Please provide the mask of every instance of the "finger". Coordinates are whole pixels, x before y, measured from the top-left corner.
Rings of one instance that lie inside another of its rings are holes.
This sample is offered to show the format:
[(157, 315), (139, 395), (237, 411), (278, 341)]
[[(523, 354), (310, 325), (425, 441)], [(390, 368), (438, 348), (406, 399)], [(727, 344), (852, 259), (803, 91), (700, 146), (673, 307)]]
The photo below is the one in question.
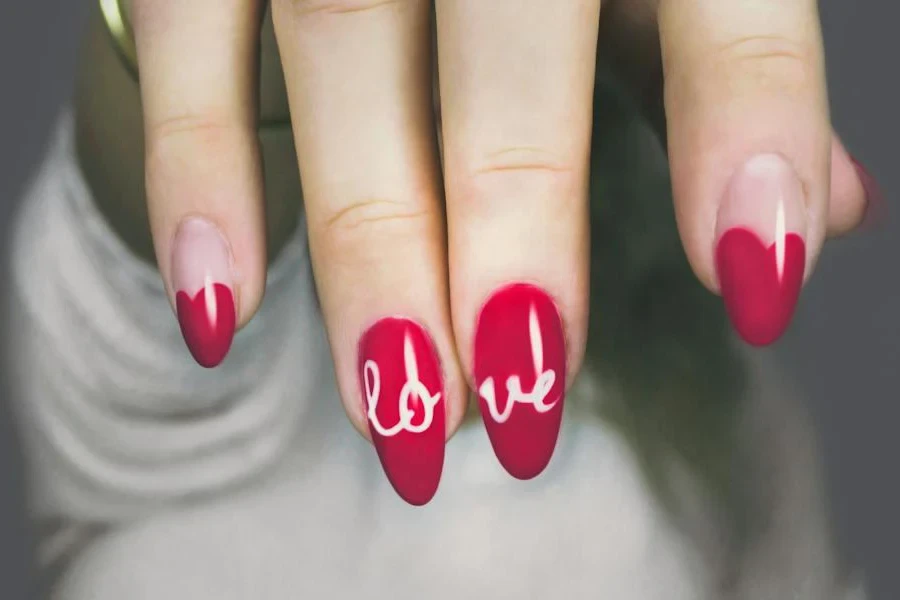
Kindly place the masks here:
[(397, 492), (411, 504), (425, 504), (434, 494), (441, 475), (446, 437), (459, 424), (465, 408), (465, 395), (454, 352), (448, 311), (444, 235), (431, 97), (430, 6), (426, 0), (386, 1), (372, 0), (282, 0), (273, 4), (276, 33), (284, 65), (307, 214), (312, 258), (335, 363), (338, 382), (348, 415), (361, 432), (369, 432), (387, 475)]
[(877, 218), (881, 208), (881, 194), (874, 180), (865, 167), (849, 154), (838, 137), (834, 134), (832, 143), (831, 180), (831, 197), (828, 218), (828, 237), (847, 235), (870, 221), (872, 216)]
[(217, 365), (228, 352), (236, 326), (246, 323), (255, 311), (263, 294), (265, 274), (265, 251), (260, 168), (255, 131), (256, 48), (260, 3), (241, 0), (136, 0), (133, 10), (145, 129), (147, 197), (150, 222), (158, 264), (189, 348), (198, 363), (208, 368)]
[(479, 394), (483, 419), (497, 457), (510, 474), (523, 480), (538, 475), (550, 461), (559, 431), (566, 385), (580, 366), (586, 336), (588, 244), (587, 189), (594, 72), (599, 6), (597, 0), (557, 3), (540, 0), (440, 0), (436, 3), (444, 160), (447, 199), (452, 307), (458, 350)]
[(720, 292), (735, 329), (751, 345), (765, 345), (777, 340), (789, 324), (804, 280), (810, 274), (825, 238), (830, 180), (831, 137), (816, 0), (662, 0), (659, 17), (664, 65), (669, 154), (679, 229), (688, 256), (697, 275), (709, 288)]

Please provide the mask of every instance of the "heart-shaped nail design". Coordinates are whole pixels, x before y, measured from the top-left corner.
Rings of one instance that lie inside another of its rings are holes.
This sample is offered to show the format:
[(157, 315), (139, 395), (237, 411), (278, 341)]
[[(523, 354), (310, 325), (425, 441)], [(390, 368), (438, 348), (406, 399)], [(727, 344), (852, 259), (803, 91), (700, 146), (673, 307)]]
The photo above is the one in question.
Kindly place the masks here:
[(184, 339), (192, 355), (201, 366), (211, 368), (220, 364), (229, 351), (234, 336), (236, 321), (234, 298), (230, 288), (224, 284), (209, 282), (191, 297), (184, 290), (176, 293), (176, 306), (178, 319)]
[(736, 227), (727, 231), (721, 236), (716, 249), (716, 265), (722, 297), (731, 322), (742, 338), (751, 345), (760, 346), (771, 344), (779, 338), (787, 328), (793, 315), (803, 282), (806, 259), (805, 242), (799, 234), (787, 233), (768, 246), (752, 231), (746, 228)]

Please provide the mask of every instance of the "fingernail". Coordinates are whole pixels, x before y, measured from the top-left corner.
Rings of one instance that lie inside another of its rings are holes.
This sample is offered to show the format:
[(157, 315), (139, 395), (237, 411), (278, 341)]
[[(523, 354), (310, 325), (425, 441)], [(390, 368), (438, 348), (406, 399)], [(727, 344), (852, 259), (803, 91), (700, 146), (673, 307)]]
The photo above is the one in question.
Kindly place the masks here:
[(361, 338), (359, 346), (359, 370), (360, 386), (365, 399), (369, 427), (376, 450), (388, 479), (400, 497), (412, 505), (421, 506), (430, 501), (438, 488), (443, 466), (446, 428), (443, 378), (438, 356), (428, 335), (422, 327), (413, 321), (405, 318), (384, 318), (375, 323)]
[(554, 452), (561, 424), (565, 392), (566, 366), (565, 340), (559, 311), (550, 296), (540, 288), (527, 284), (513, 284), (498, 290), (485, 303), (477, 320), (474, 349), (474, 375), (483, 420), (496, 456), (505, 469), (514, 477), (525, 480), (535, 477), (545, 469)]
[(719, 210), (717, 226), (718, 240), (715, 257), (720, 288), (726, 310), (735, 329), (746, 342), (756, 347), (773, 343), (785, 332), (792, 318), (802, 285), (806, 261), (805, 241), (806, 221), (803, 187), (793, 169), (780, 155), (757, 155), (744, 164), (733, 177)]
[(172, 282), (176, 297), (176, 308), (181, 331), (190, 352), (201, 366), (210, 368), (219, 365), (230, 349), (236, 327), (236, 313), (232, 282), (231, 260), (227, 242), (217, 227), (204, 219), (192, 217), (183, 221), (178, 230), (173, 245)]
[(887, 208), (882, 190), (875, 179), (867, 169), (854, 157), (851, 154), (850, 157), (861, 183), (866, 197), (866, 204), (865, 215), (860, 226), (863, 228), (870, 228), (881, 224), (887, 216)]

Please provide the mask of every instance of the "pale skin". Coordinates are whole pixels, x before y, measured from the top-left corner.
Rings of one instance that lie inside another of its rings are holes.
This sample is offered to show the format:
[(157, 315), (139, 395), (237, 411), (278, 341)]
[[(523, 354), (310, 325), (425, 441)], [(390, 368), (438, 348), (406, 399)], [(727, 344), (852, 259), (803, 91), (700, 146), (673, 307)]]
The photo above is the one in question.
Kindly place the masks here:
[[(719, 293), (713, 253), (721, 198), (733, 172), (746, 158), (761, 154), (779, 154), (792, 165), (804, 191), (807, 280), (826, 237), (853, 231), (865, 216), (866, 192), (849, 156), (830, 127), (817, 8), (813, 0), (685, 0), (639, 1), (437, 0), (434, 32), (429, 3), (418, 0), (275, 0), (260, 32), (263, 3), (251, 0), (132, 0), (126, 6), (134, 24), (142, 82), (139, 87), (122, 66), (95, 15), (79, 77), (77, 115), (79, 157), (100, 208), (137, 255), (157, 264), (171, 292), (169, 258), (174, 231), (184, 218), (198, 214), (216, 223), (228, 241), (239, 279), (236, 290), (238, 327), (251, 321), (263, 296), (266, 267), (296, 228), (303, 199), (317, 286), (332, 347), (339, 388), (350, 419), (364, 436), (370, 436), (356, 378), (357, 338), (373, 319), (400, 312), (422, 323), (432, 336), (444, 371), (448, 438), (462, 421), (471, 386), (473, 323), (486, 295), (505, 280), (537, 281), (556, 299), (566, 331), (569, 381), (581, 364), (588, 314), (588, 247), (586, 201), (595, 51), (607, 52), (631, 86), (651, 96), (656, 93), (657, 43), (662, 52), (669, 151), (678, 222), (685, 250), (699, 280), (714, 293)], [(441, 165), (432, 97), (432, 34), (436, 34), (443, 161)], [(257, 139), (256, 114), (266, 121), (292, 120), (292, 128), (265, 130)]]

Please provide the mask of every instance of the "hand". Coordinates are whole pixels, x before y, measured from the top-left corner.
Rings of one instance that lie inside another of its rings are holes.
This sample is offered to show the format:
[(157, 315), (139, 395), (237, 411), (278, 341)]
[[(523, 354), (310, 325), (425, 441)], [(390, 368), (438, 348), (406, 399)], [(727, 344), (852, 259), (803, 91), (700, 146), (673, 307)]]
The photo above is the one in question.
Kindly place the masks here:
[[(445, 441), (462, 422), (469, 387), (477, 391), (489, 436), (499, 460), (512, 475), (527, 480), (544, 470), (556, 444), (566, 388), (582, 362), (588, 313), (588, 170), (596, 48), (617, 48), (626, 80), (652, 82), (658, 42), (664, 67), (667, 134), (677, 218), (686, 253), (700, 281), (722, 296), (737, 331), (752, 345), (775, 342), (789, 323), (802, 283), (808, 278), (827, 234), (848, 232), (860, 222), (867, 202), (863, 181), (830, 127), (818, 16), (815, 0), (660, 0), (610, 0), (601, 12), (600, 0), (436, 0), (434, 28), (430, 3), (419, 0), (272, 0), (272, 12), (286, 80), (315, 274), (342, 397), (350, 419), (375, 445), (393, 487), (409, 502), (421, 505), (432, 497), (440, 479)], [(262, 299), (266, 268), (261, 167), (256, 136), (256, 49), (263, 3), (258, 0), (135, 0), (134, 19), (147, 143), (146, 177), (150, 219), (157, 259), (188, 344), (199, 363), (212, 368), (225, 357), (235, 329), (248, 323)], [(437, 46), (439, 128), (434, 112), (432, 42)]]

